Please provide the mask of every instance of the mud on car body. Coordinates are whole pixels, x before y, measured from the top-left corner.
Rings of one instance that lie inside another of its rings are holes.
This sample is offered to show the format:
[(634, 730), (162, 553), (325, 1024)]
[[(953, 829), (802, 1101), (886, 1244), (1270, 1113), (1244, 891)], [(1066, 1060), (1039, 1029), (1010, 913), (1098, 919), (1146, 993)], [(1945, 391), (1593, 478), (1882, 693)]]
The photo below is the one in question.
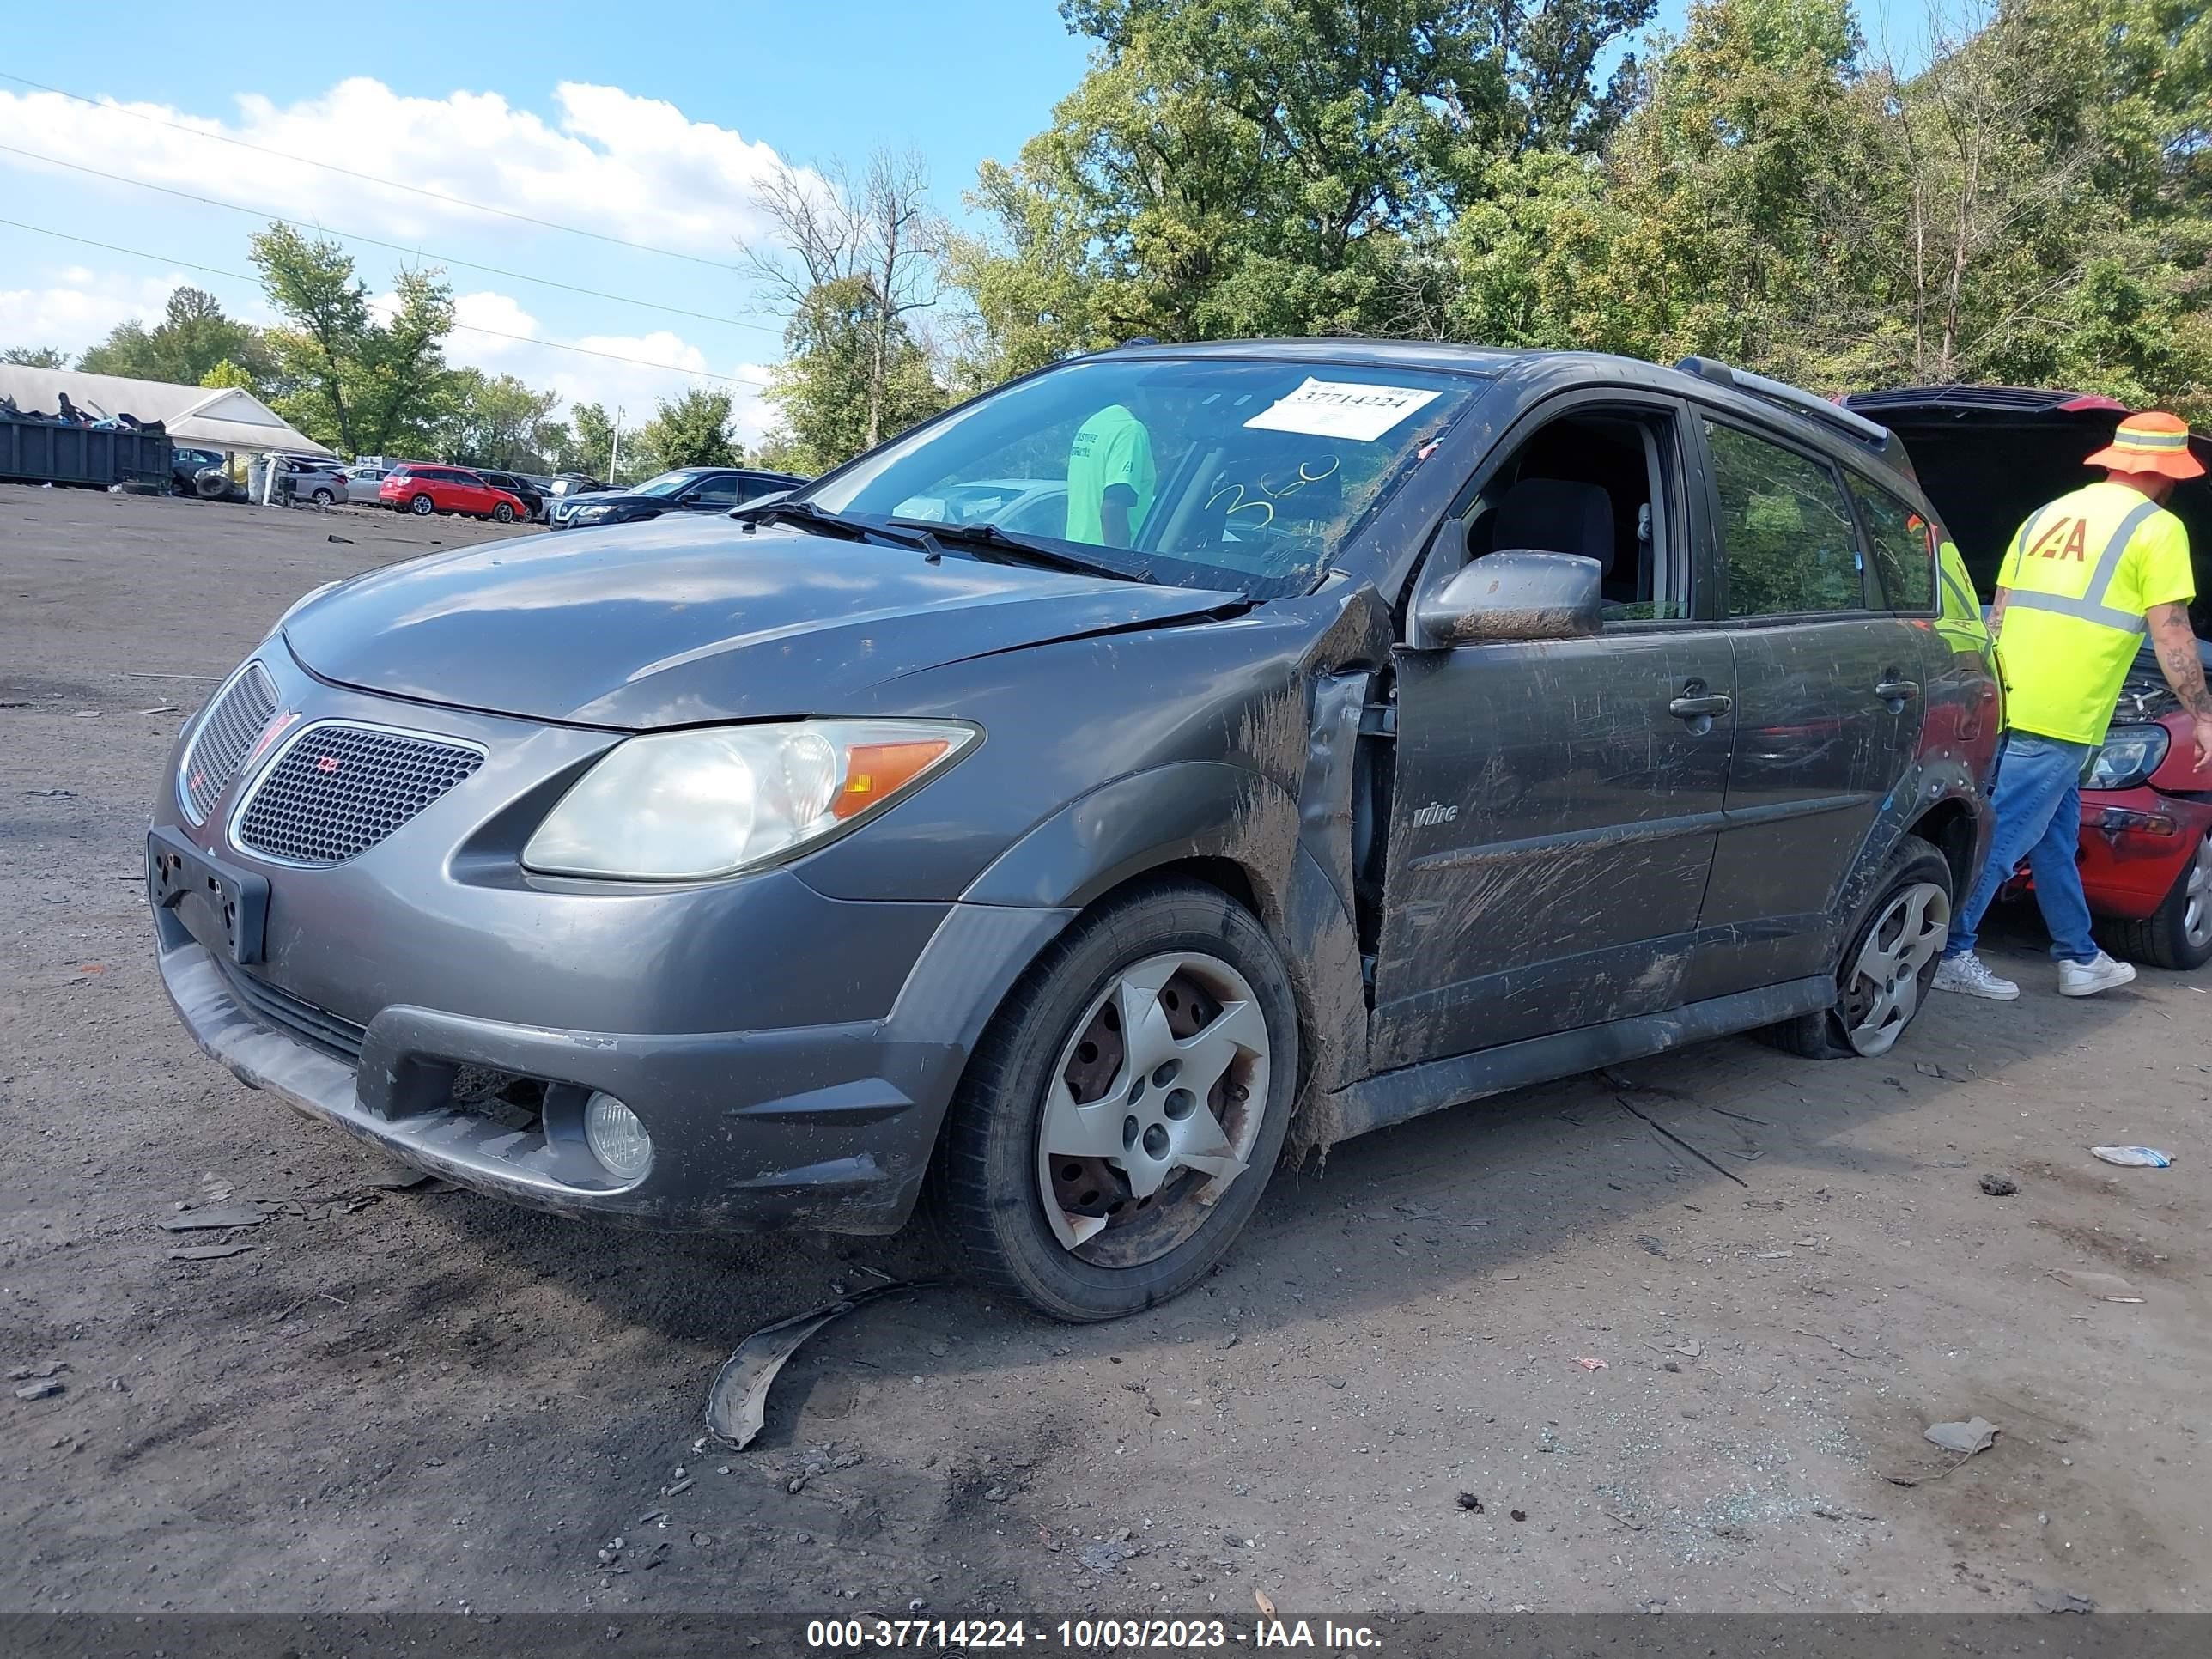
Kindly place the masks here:
[[(1978, 635), (1945, 620), (1934, 513), (1881, 429), (1786, 389), (1707, 366), (1321, 340), (1130, 349), (1064, 363), (983, 396), (771, 505), (447, 555), (368, 574), (295, 605), (186, 731), (149, 836), (161, 975), (197, 1041), (244, 1079), (400, 1158), (487, 1193), (556, 1210), (674, 1227), (896, 1230), (928, 1182), (971, 1272), (1060, 1317), (1111, 1317), (1187, 1288), (1228, 1248), (1282, 1157), (1457, 1102), (1720, 1033), (1759, 1027), (1808, 1055), (1884, 1053), (1919, 1007), (1949, 914), (1983, 852), (1998, 698)], [(1068, 497), (1042, 528), (908, 516), (976, 481), (1063, 479)]]

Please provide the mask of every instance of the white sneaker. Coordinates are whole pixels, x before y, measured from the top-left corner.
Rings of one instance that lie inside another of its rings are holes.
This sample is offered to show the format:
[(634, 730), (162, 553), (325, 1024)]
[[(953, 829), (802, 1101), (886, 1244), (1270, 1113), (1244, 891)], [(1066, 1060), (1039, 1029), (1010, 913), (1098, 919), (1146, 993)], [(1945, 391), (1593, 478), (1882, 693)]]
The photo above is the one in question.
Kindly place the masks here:
[(2063, 961), (2059, 963), (2059, 993), (2069, 997), (2085, 997), (2132, 982), (2137, 975), (2133, 965), (2119, 962), (2100, 951), (2095, 958), (2087, 963)]
[(1940, 962), (1933, 982), (1933, 988), (1988, 1000), (2002, 1001), (2017, 1000), (2021, 994), (2017, 984), (1997, 976), (1972, 951), (1954, 957), (1946, 957)]

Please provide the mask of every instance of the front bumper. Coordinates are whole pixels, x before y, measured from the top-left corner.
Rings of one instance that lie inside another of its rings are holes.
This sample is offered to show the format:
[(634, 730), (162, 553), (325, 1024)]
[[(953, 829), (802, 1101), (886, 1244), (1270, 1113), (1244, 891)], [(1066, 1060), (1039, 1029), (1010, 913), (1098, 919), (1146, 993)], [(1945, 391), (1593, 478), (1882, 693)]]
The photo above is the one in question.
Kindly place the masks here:
[[(966, 904), (860, 903), (825, 898), (803, 880), (803, 864), (722, 883), (647, 889), (530, 878), (496, 849), (613, 736), (389, 702), (314, 683), (273, 640), (259, 655), (305, 720), (381, 719), (483, 745), (485, 765), (384, 841), (343, 863), (303, 869), (259, 857), (230, 838), (232, 805), (252, 781), (251, 763), (199, 829), (185, 825), (167, 779), (154, 827), (268, 884), (260, 960), (239, 963), (217, 910), (192, 894), (153, 909), (161, 976), (194, 1042), (244, 1081), (400, 1160), (487, 1194), (548, 1210), (672, 1228), (741, 1231), (792, 1225), (860, 1233), (895, 1231), (911, 1209), (967, 1054), (1014, 978), (1070, 915), (1064, 910)], [(618, 1097), (647, 1127), (654, 1152), (646, 1176), (625, 1185), (601, 1168), (582, 1138), (582, 1103), (594, 1090)]]

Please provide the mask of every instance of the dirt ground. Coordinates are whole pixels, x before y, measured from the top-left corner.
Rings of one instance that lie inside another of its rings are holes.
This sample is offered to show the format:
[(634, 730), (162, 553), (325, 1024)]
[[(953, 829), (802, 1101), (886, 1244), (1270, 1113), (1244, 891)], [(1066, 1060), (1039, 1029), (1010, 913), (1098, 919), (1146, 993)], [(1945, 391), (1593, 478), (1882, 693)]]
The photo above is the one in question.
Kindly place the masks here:
[[(1888, 1060), (1814, 1065), (1734, 1040), (1583, 1079), (1446, 1113), (1336, 1149), (1321, 1171), (1279, 1172), (1255, 1225), (1208, 1285), (1141, 1319), (1068, 1330), (955, 1287), (878, 1299), (822, 1333), (782, 1375), (762, 1439), (743, 1454), (698, 1444), (707, 1382), (747, 1330), (888, 1274), (920, 1279), (941, 1270), (921, 1239), (679, 1238), (601, 1230), (447, 1191), (384, 1192), (374, 1158), (202, 1059), (160, 993), (141, 893), (143, 823), (179, 726), (301, 590), (363, 567), (500, 532), (356, 510), (292, 513), (0, 486), (0, 1364), (15, 1377), (0, 1400), (0, 1609), (46, 1611), (714, 1610), (1251, 1613), (1255, 1589), (1287, 1611), (2027, 1610), (2063, 1591), (2115, 1610), (2209, 1611), (2207, 1081), (2212, 1081), (2212, 984), (2158, 973), (2091, 1003), (2059, 1000), (2031, 920), (1999, 936), (1994, 956), (2027, 988), (2010, 1006), (1941, 999)], [(223, 1194), (289, 1206), (247, 1233), (173, 1235), (155, 1224)], [(1978, 1413), (2002, 1429), (1994, 1447), (1952, 1470), (1922, 1429)], [(2171, 1171), (2107, 1168), (2086, 1150), (2108, 1141), (2165, 1146)], [(253, 1248), (219, 1260), (172, 1261), (172, 1248), (229, 1238)], [(1646, 1127), (1624, 1101), (1711, 1155), (1723, 1175)], [(2017, 1196), (1984, 1196), (1985, 1171), (2016, 1180)]]

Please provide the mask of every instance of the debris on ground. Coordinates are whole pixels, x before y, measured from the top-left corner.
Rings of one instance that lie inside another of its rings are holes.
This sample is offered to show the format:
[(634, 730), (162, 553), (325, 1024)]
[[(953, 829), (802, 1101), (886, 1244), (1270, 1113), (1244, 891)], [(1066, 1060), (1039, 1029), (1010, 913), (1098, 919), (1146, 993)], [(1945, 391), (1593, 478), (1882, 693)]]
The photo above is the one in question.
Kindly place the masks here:
[(384, 1192), (408, 1192), (439, 1178), (428, 1170), (410, 1170), (405, 1165), (371, 1176), (364, 1186), (373, 1186)]
[(173, 1261), (204, 1261), (230, 1257), (256, 1249), (251, 1243), (235, 1243), (225, 1244), (179, 1247), (167, 1251), (167, 1259)]
[[(1677, 1133), (1657, 1122), (1620, 1095), (1615, 1094), (1616, 1103), (1659, 1135), (1689, 1153), (1716, 1171), (1740, 1186), (1748, 1186), (1747, 1182)], [(1755, 1158), (1761, 1155), (1737, 1153), (1738, 1158)]]
[(1607, 1362), (1602, 1359), (1590, 1357), (1575, 1356), (1572, 1361), (1587, 1371), (1595, 1372), (1608, 1369)]
[(1264, 1589), (1255, 1589), (1254, 1594), (1255, 1603), (1259, 1611), (1264, 1617), (1272, 1618), (1276, 1615), (1276, 1606), (1273, 1600)]
[(187, 1211), (159, 1220), (156, 1224), (161, 1231), (174, 1232), (258, 1226), (268, 1221), (275, 1207), (254, 1204), (238, 1206), (219, 1206), (204, 1209)]
[(71, 1369), (66, 1361), (49, 1360), (33, 1364), (12, 1368), (8, 1374), (9, 1381), (41, 1380), (54, 1377)]
[(1484, 1514), (1484, 1506), (1479, 1496), (1471, 1492), (1462, 1491), (1457, 1494), (1456, 1504), (1461, 1510), (1475, 1514)]
[(58, 1379), (47, 1378), (27, 1383), (15, 1389), (15, 1397), (20, 1401), (33, 1401), (58, 1395), (64, 1391), (65, 1385)]
[(2093, 1598), (2071, 1592), (2037, 1588), (2030, 1592), (2039, 1610), (2050, 1614), (2087, 1614), (2094, 1612), (2097, 1605)]
[(785, 1363), (820, 1328), (867, 1301), (898, 1291), (931, 1288), (935, 1280), (909, 1283), (895, 1282), (854, 1293), (829, 1305), (767, 1325), (749, 1334), (716, 1372), (709, 1390), (705, 1424), (711, 1432), (742, 1449), (750, 1443), (763, 1425), (768, 1391)]
[(1963, 1422), (1944, 1422), (1933, 1425), (1924, 1431), (1923, 1437), (1942, 1449), (1966, 1456), (1977, 1454), (1992, 1445), (2001, 1431), (1998, 1426), (1977, 1415)]
[(2016, 1194), (2019, 1190), (2018, 1183), (2008, 1177), (1993, 1173), (1985, 1173), (1979, 1179), (1979, 1189), (1986, 1195), (2001, 1198)]
[(1510, 1519), (1516, 1522), (1525, 1522), (1528, 1517), (1527, 1511), (1519, 1509), (1516, 1509), (1510, 1511)]
[(2128, 1167), (2168, 1168), (2172, 1164), (2171, 1156), (2164, 1152), (2142, 1146), (2100, 1146), (2090, 1148), (2094, 1157), (2109, 1164)]
[(2088, 1270), (2052, 1269), (2050, 1275), (2060, 1282), (2099, 1299), (2121, 1303), (2140, 1303), (2143, 1300), (2130, 1282), (2118, 1275)]
[(1638, 1234), (1635, 1240), (1644, 1250), (1656, 1256), (1663, 1257), (1668, 1254), (1664, 1243), (1656, 1237), (1647, 1234)]
[(1701, 1357), (1704, 1351), (1701, 1345), (1694, 1340), (1689, 1340), (1677, 1346), (1675, 1352), (1687, 1358), (1697, 1358)]

